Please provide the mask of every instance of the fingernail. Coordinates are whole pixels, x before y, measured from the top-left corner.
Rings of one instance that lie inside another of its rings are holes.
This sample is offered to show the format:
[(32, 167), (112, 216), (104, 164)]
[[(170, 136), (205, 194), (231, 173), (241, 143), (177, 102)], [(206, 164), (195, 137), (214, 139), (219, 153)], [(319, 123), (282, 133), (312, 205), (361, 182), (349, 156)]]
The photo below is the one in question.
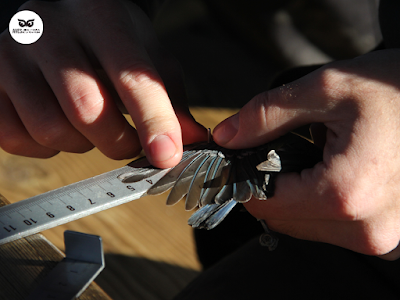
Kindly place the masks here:
[(159, 135), (151, 142), (150, 147), (150, 153), (153, 161), (160, 162), (166, 161), (171, 158), (176, 154), (176, 146), (169, 136), (165, 135)]
[(219, 144), (223, 145), (228, 143), (228, 142), (232, 140), (237, 133), (239, 128), (239, 114), (235, 114), (218, 125), (215, 129), (213, 135), (214, 140)]

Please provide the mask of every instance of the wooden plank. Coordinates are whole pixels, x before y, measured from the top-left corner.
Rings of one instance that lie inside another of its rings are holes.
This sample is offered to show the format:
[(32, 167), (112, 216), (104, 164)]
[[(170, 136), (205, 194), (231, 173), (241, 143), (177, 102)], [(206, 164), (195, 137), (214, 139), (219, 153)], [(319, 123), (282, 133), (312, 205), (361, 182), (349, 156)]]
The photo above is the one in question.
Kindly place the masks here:
[[(41, 234), (36, 234), (31, 236), (0, 246), (0, 299), (11, 299), (15, 300), (24, 299), (34, 290), (51, 270), (63, 259), (64, 255), (60, 250), (53, 245)], [(93, 282), (78, 299), (83, 300), (95, 299), (108, 300), (112, 299)], [(6, 205), (9, 202), (0, 194), (0, 206)]]

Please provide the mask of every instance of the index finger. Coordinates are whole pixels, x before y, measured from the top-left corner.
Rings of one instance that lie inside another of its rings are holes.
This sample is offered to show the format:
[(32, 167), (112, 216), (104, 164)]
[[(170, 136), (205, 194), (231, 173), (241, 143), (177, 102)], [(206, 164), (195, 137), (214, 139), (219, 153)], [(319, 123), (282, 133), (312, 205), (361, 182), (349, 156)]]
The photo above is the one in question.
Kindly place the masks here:
[(138, 37), (122, 23), (116, 24), (107, 24), (108, 28), (104, 31), (98, 30), (95, 34), (88, 36), (92, 50), (114, 85), (125, 106), (132, 117), (137, 129), (142, 146), (150, 161), (153, 165), (162, 168), (172, 167), (180, 161), (182, 153), (182, 139), (180, 126), (162, 80), (147, 54)]

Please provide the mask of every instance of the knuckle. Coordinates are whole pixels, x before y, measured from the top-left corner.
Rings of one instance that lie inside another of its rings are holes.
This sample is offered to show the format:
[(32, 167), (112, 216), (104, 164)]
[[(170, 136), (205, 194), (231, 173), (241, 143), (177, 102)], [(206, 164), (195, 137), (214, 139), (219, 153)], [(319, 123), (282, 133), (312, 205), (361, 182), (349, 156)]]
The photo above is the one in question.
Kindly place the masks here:
[(35, 141), (39, 144), (46, 147), (53, 148), (58, 148), (58, 146), (66, 141), (66, 135), (64, 129), (54, 124), (49, 124), (45, 123), (38, 126), (34, 126), (34, 129), (30, 129), (30, 134)]
[(84, 153), (92, 149), (93, 145), (85, 139), (73, 129), (59, 124), (50, 124), (41, 124), (41, 126), (36, 126), (35, 129), (29, 132), (34, 141), (40, 145), (47, 148), (54, 149), (61, 151), (77, 153)]
[(387, 254), (399, 246), (399, 238), (397, 234), (391, 234), (386, 227), (378, 228), (373, 227), (372, 230), (369, 225), (359, 231), (358, 234), (357, 244), (358, 248), (356, 251), (367, 255), (378, 256)]
[[(332, 213), (336, 220), (351, 221), (362, 221), (371, 218), (384, 208), (385, 201), (383, 201), (385, 194), (383, 191), (379, 191), (367, 172), (364, 172), (359, 169), (350, 169), (346, 171), (342, 168), (349, 168), (348, 164), (343, 164), (337, 163), (336, 165), (339, 169), (327, 171), (332, 175), (326, 177), (329, 187), (327, 190), (326, 197), (332, 208)], [(340, 168), (343, 171), (338, 171)]]
[(385, 238), (381, 238), (387, 235), (386, 232), (378, 232), (379, 236), (375, 239), (373, 241), (372, 245), (370, 246), (371, 250), (371, 252), (367, 254), (376, 256), (379, 255), (383, 255), (388, 253), (395, 249), (399, 244), (399, 238), (397, 237)]
[(340, 66), (333, 68), (329, 66), (322, 67), (319, 72), (316, 73), (317, 79), (318, 82), (323, 94), (329, 99), (342, 99), (344, 94), (349, 95), (353, 94), (354, 90), (355, 82), (355, 78), (351, 74), (340, 68)]
[(118, 147), (113, 147), (110, 149), (103, 149), (105, 148), (100, 149), (103, 154), (112, 159), (119, 160), (135, 157), (140, 154), (142, 148), (140, 144), (140, 143), (135, 144), (131, 143), (123, 145), (120, 144), (122, 143), (118, 143)]
[(276, 128), (281, 116), (281, 109), (276, 103), (273, 96), (270, 90), (270, 92), (263, 93), (258, 95), (254, 98), (245, 106), (243, 111), (247, 118), (252, 118), (252, 120), (256, 120), (266, 131)]
[(149, 64), (145, 62), (138, 62), (134, 64), (129, 66), (126, 70), (121, 73), (119, 80), (123, 88), (130, 91), (136, 91), (144, 89), (160, 89), (161, 80), (155, 71), (153, 67), (149, 66)]
[(353, 196), (350, 192), (346, 191), (337, 191), (333, 195), (332, 199), (331, 199), (333, 203), (332, 208), (332, 214), (334, 219), (344, 221), (356, 221), (359, 217), (360, 212), (358, 206), (357, 208), (356, 202)]
[(355, 187), (354, 180), (347, 178), (342, 174), (341, 178), (333, 177), (327, 179), (328, 183), (327, 184), (328, 188), (324, 192), (323, 198), (326, 199), (328, 218), (335, 220), (346, 221), (357, 221), (364, 217), (367, 209), (367, 205), (365, 199), (363, 199), (364, 192), (358, 188)]
[(143, 128), (147, 128), (148, 131), (153, 131), (151, 130), (159, 131), (158, 128), (162, 128), (163, 133), (164, 132), (170, 132), (176, 130), (177, 126), (179, 126), (176, 119), (171, 117), (166, 112), (158, 111), (160, 112), (155, 111), (154, 110), (152, 116), (148, 116), (140, 121), (140, 125), (135, 123), (138, 127)]
[(4, 140), (0, 135), (0, 148), (6, 152), (10, 154), (22, 156), (32, 157), (39, 158), (49, 158), (55, 156), (59, 151), (47, 148), (43, 148), (30, 138), (23, 137), (14, 135)]
[(82, 126), (93, 124), (100, 116), (104, 110), (105, 101), (103, 97), (99, 94), (97, 92), (84, 90), (86, 91), (77, 92), (72, 96), (72, 100), (74, 112), (69, 116), (72, 122), (75, 126), (79, 128)]
[(361, 187), (357, 187), (355, 181), (348, 180), (348, 183), (341, 182), (340, 185), (336, 184), (332, 184), (333, 188), (329, 192), (327, 196), (330, 210), (330, 218), (341, 221), (360, 221), (370, 217), (376, 210), (379, 202), (373, 191), (367, 190)]
[(22, 153), (26, 147), (26, 146), (23, 140), (19, 136), (15, 135), (3, 136), (5, 135), (0, 135), (0, 147), (6, 152), (11, 154), (18, 155)]

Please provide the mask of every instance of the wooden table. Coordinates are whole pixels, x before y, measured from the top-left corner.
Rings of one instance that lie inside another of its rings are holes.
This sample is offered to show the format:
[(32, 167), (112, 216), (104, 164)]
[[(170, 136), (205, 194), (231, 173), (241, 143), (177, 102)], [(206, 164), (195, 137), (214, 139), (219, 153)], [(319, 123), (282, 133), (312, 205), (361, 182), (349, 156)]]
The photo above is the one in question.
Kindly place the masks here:
[[(13, 296), (12, 300), (22, 299), (38, 282), (45, 270), (50, 270), (62, 257), (61, 253), (52, 248), (52, 244), (63, 251), (63, 233), (66, 229), (98, 235), (102, 237), (106, 261), (106, 268), (95, 281), (113, 299), (170, 299), (175, 295), (190, 281), (196, 276), (200, 269), (192, 237), (192, 229), (186, 224), (191, 212), (185, 212), (182, 202), (169, 208), (165, 204), (166, 194), (157, 196), (146, 197), (43, 232), (44, 237), (51, 241), (46, 244), (39, 236), (34, 240), (41, 240), (37, 243), (29, 242), (43, 254), (42, 261), (46, 261), (46, 266), (32, 264), (32, 251), (17, 243), (0, 248), (0, 299), (7, 299), (5, 291)], [(0, 193), (12, 203), (122, 166), (130, 161), (114, 161), (107, 158), (95, 149), (85, 154), (76, 154), (62, 153), (50, 159), (45, 160), (21, 157), (8, 154), (0, 149)], [(237, 111), (233, 109), (192, 108), (191, 110), (197, 121), (209, 128), (214, 128), (219, 122)], [(9, 282), (7, 270), (2, 265), (5, 261), (8, 266), (15, 266), (16, 274), (12, 275), (23, 279), (24, 284), (14, 286)], [(100, 299), (101, 290), (92, 285), (90, 294), (83, 295), (80, 299)], [(26, 259), (4, 257), (19, 250)], [(27, 275), (27, 269), (33, 270)]]

